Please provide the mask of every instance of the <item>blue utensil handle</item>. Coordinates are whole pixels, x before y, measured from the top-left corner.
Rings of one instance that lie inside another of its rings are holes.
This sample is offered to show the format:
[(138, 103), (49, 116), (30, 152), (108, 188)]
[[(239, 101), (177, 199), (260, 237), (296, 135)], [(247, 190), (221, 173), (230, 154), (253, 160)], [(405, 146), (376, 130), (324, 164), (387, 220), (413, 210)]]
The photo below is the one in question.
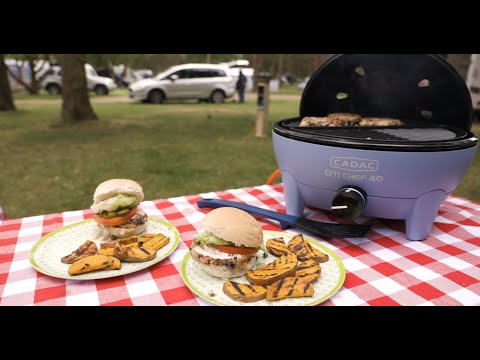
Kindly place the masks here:
[(241, 203), (226, 200), (216, 199), (202, 199), (197, 202), (197, 206), (200, 208), (211, 208), (228, 207), (232, 207), (240, 209), (245, 211), (253, 215), (267, 218), (279, 221), (282, 229), (286, 229), (298, 219), (298, 217), (260, 208)]

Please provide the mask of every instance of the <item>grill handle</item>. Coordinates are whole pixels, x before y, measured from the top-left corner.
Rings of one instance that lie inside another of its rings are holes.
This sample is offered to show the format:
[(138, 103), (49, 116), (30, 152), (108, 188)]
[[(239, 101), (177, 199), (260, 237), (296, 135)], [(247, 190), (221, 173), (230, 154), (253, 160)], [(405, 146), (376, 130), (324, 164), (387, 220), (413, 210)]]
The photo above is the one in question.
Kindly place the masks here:
[(281, 225), (282, 229), (286, 229), (298, 219), (298, 217), (273, 211), (260, 208), (241, 203), (234, 202), (226, 200), (216, 199), (202, 199), (197, 202), (197, 206), (200, 208), (209, 208), (230, 207), (234, 207), (245, 211), (255, 216), (263, 217), (268, 218), (279, 221)]

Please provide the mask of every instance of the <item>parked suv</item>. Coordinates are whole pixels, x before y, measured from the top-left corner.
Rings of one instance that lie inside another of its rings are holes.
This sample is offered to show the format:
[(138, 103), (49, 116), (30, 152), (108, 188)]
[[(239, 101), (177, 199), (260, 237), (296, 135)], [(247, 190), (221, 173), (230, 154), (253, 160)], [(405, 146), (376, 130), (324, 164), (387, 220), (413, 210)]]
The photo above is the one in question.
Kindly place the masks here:
[[(87, 86), (90, 91), (95, 91), (99, 95), (106, 95), (117, 87), (113, 79), (107, 77), (99, 76), (93, 67), (89, 64), (85, 64), (85, 71), (87, 82)], [(53, 66), (49, 71), (48, 75), (47, 75), (42, 82), (42, 88), (48, 91), (52, 95), (61, 93), (61, 68), (58, 66)]]
[(154, 103), (162, 103), (167, 99), (195, 99), (209, 101), (216, 103), (222, 103), (225, 99), (233, 96), (235, 92), (235, 86), (234, 79), (229, 75), (228, 70), (225, 66), (206, 64), (185, 64), (172, 67), (153, 78), (140, 80), (129, 85), (129, 98), (136, 100)]

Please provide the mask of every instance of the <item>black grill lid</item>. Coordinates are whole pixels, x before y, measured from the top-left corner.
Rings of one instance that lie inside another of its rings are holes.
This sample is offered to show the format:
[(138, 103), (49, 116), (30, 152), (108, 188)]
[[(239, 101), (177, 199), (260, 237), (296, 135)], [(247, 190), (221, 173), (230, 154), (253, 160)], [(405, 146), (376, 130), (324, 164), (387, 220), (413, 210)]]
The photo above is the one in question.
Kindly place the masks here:
[(472, 124), (472, 103), (468, 89), (463, 79), (453, 67), (439, 55), (431, 54), (341, 54), (332, 57), (314, 73), (307, 84), (303, 93), (300, 108), (300, 118), (307, 116), (325, 116), (330, 113), (339, 112), (357, 113), (365, 117), (391, 117), (409, 121), (435, 125), (443, 125), (460, 128), (469, 131)]

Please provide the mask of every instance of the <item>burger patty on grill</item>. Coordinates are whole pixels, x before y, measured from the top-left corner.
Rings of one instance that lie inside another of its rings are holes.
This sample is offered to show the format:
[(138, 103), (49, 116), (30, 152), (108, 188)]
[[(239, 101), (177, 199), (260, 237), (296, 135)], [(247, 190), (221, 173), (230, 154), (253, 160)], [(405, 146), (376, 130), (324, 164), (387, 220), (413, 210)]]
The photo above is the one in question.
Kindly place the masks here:
[(372, 117), (362, 118), (359, 114), (341, 113), (333, 113), (325, 117), (304, 117), (299, 124), (300, 127), (336, 127), (355, 126), (366, 127), (377, 126), (381, 127), (394, 126), (401, 126), (405, 124), (399, 119), (387, 118)]

